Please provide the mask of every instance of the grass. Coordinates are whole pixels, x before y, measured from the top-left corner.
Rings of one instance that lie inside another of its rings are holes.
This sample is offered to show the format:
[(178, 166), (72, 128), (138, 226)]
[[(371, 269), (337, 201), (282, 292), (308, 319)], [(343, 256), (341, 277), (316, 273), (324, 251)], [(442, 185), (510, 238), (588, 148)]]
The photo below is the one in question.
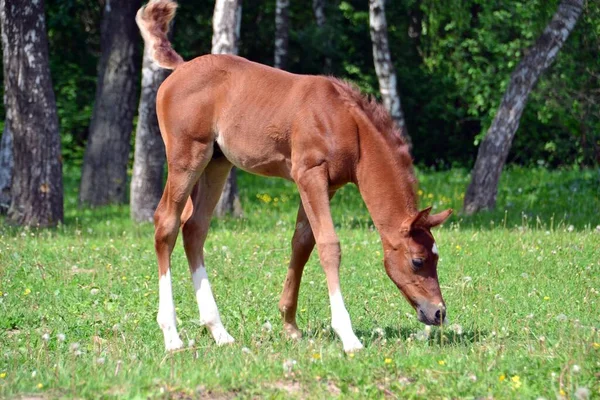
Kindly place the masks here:
[[(225, 325), (237, 342), (229, 347), (217, 347), (200, 323), (183, 251), (179, 243), (173, 255), (173, 278), (181, 338), (191, 347), (173, 354), (164, 353), (161, 333), (155, 321), (158, 297), (152, 226), (130, 224), (127, 206), (78, 211), (76, 207), (76, 173), (67, 173), (66, 224), (54, 230), (17, 229), (0, 224), (0, 397), (40, 396), (44, 398), (263, 398), (381, 397), (404, 398), (575, 398), (579, 395), (600, 396), (600, 174), (598, 170), (549, 171), (513, 168), (502, 176), (498, 211), (469, 218), (458, 215), (435, 232), (440, 254), (439, 276), (452, 325), (427, 331), (383, 271), (380, 242), (355, 188), (347, 187), (334, 199), (333, 210), (343, 248), (342, 287), (355, 330), (365, 345), (364, 351), (348, 357), (329, 327), (330, 315), (325, 279), (314, 253), (307, 266), (300, 294), (299, 322), (305, 338), (294, 343), (283, 338), (277, 304), (289, 256), (289, 246), (298, 198), (292, 184), (244, 175), (240, 179), (244, 219), (215, 221), (205, 247), (209, 275)], [(460, 208), (468, 177), (463, 169), (444, 172), (419, 171), (422, 205), (433, 204), (436, 211), (449, 207)]]

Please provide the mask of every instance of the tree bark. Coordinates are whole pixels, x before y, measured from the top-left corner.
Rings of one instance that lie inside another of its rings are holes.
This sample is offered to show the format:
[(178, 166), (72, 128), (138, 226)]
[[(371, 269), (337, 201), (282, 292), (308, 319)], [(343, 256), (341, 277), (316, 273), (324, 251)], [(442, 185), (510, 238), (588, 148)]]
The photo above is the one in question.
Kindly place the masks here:
[[(238, 54), (238, 42), (240, 34), (242, 7), (242, 0), (216, 0), (213, 18), (213, 23), (212, 54)], [(229, 175), (220, 199), (215, 210), (215, 215), (220, 217), (230, 214), (237, 217), (242, 215), (241, 205), (237, 188), (237, 175), (236, 170), (234, 167)]]
[(525, 107), (528, 96), (543, 72), (550, 66), (575, 25), (582, 11), (584, 0), (562, 0), (557, 11), (548, 25), (532, 47), (528, 49), (524, 57), (514, 71), (495, 117), (486, 135), (479, 148), (477, 158), (472, 173), (472, 177), (465, 196), (464, 205), (464, 212), (469, 215), (485, 209), (493, 209), (496, 203), (497, 189), (502, 169), (506, 161), (514, 135), (519, 125), (520, 118)]
[(48, 45), (43, 0), (25, 3), (9, 0), (0, 0), (0, 22), (2, 29), (2, 36), (4, 71), (4, 98), (6, 109), (6, 123), (12, 135), (14, 166), (11, 189), (11, 203), (8, 213), (8, 221), (21, 225), (45, 227), (55, 225), (63, 220), (63, 188), (59, 130), (55, 98), (51, 81), (48, 59)]
[(385, 0), (369, 0), (370, 30), (371, 38), (373, 46), (373, 55), (376, 72), (384, 105), (390, 113), (392, 118), (400, 130), (406, 142), (410, 145), (411, 142), (406, 130), (404, 118), (401, 107), (400, 97), (397, 88), (397, 80), (389, 49), (388, 40), (387, 24), (385, 14)]
[[(316, 23), (319, 29), (322, 30), (325, 28), (327, 21), (325, 11), (326, 0), (313, 0), (313, 12), (315, 16)], [(332, 71), (332, 58), (326, 55), (324, 60), (323, 74), (330, 74)], [(324, 44), (328, 52), (329, 44), (329, 37)]]
[(138, 121), (136, 133), (133, 171), (130, 192), (130, 206), (132, 219), (137, 222), (151, 222), (156, 208), (162, 196), (164, 168), (166, 160), (165, 148), (159, 128), (156, 112), (156, 97), (159, 86), (171, 72), (158, 66), (149, 55), (149, 49), (145, 48), (142, 69), (141, 93), (138, 111)]
[(274, 68), (285, 69), (287, 65), (288, 51), (289, 27), (289, 8), (290, 0), (276, 0), (275, 32), (274, 61)]
[(8, 127), (8, 123), (5, 123), (2, 138), (0, 142), (0, 214), (6, 214), (10, 205), (11, 198), (10, 194), (13, 170), (14, 165), (13, 152), (12, 135)]
[(95, 206), (117, 203), (126, 203), (127, 171), (130, 148), (130, 141), (135, 111), (137, 93), (136, 88), (138, 65), (137, 52), (138, 34), (134, 16), (141, 4), (141, 0), (105, 0), (101, 33), (101, 43), (102, 53), (100, 61), (96, 95), (84, 161), (80, 192), (80, 204)]

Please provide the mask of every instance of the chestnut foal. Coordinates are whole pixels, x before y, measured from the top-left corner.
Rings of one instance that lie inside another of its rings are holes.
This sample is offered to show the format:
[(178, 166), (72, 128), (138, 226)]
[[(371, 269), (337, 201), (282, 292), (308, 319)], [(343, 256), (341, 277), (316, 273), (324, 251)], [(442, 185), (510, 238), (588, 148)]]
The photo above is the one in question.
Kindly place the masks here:
[(177, 5), (172, 0), (154, 0), (138, 12), (136, 20), (154, 60), (162, 67), (175, 70), (158, 89), (157, 113), (168, 161), (168, 177), (164, 193), (155, 213), (155, 245), (159, 268), (159, 308), (157, 320), (163, 332), (166, 350), (173, 350), (183, 346), (177, 331), (170, 275), (170, 258), (180, 226), (194, 286), (201, 320), (210, 330), (218, 345), (234, 342), (223, 325), (211, 290), (204, 262), (203, 248), (212, 214), (232, 165), (255, 174), (285, 178), (296, 182), (301, 198), (292, 245), (292, 255), (279, 304), (285, 331), (293, 338), (301, 335), (296, 323), (297, 300), (303, 269), (316, 243), (319, 256), (327, 280), (332, 316), (331, 325), (341, 340), (346, 353), (358, 350), (363, 346), (355, 334), (340, 290), (339, 271), (341, 252), (330, 210), (330, 199), (338, 188), (349, 182), (357, 185), (381, 237), (386, 272), (417, 312), (419, 320), (427, 324), (442, 324), (446, 312), (437, 277), (438, 252), (430, 229), (444, 222), (451, 213), (451, 209), (432, 216), (429, 208), (418, 212), (412, 161), (407, 147), (386, 111), (380, 105), (366, 99), (348, 84), (329, 77), (296, 75), (228, 55), (207, 55), (185, 62), (172, 48), (166, 34)]

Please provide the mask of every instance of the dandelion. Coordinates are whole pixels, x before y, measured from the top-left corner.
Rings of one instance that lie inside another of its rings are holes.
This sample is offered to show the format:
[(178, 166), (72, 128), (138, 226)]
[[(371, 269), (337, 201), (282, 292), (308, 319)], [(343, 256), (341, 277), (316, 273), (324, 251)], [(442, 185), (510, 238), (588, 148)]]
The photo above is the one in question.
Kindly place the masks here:
[(70, 344), (70, 350), (74, 352), (78, 350), (80, 346), (81, 345), (77, 342)]
[(589, 389), (585, 387), (578, 387), (575, 392), (575, 398), (578, 400), (585, 400), (589, 399), (591, 394)]
[(30, 288), (26, 288), (23, 293), (23, 295), (27, 296), (28, 295), (31, 293), (31, 289)]
[(44, 342), (48, 342), (50, 339), (50, 335), (47, 333), (46, 333), (42, 335), (42, 339)]
[(446, 361), (444, 360), (440, 360), (439, 359), (438, 364), (442, 366), (446, 364)]
[(38, 389), (42, 389), (43, 388), (43, 384), (42, 383), (38, 383), (37, 386)]
[(31, 375), (32, 379), (33, 377), (34, 379), (37, 374), (37, 371), (35, 370), (33, 370)]
[(271, 332), (272, 330), (272, 324), (267, 320), (262, 326), (262, 330), (266, 332)]
[(390, 358), (385, 358), (384, 361), (385, 364), (390, 364), (392, 363), (392, 359)]
[(559, 391), (559, 393), (561, 396), (565, 396), (566, 394), (566, 392), (561, 388)]
[(505, 374), (501, 374), (498, 379), (499, 379), (500, 382), (503, 382), (506, 378)]
[(94, 288), (90, 290), (90, 294), (92, 295), (96, 295), (98, 294), (100, 290), (98, 288)]
[(520, 388), (522, 384), (518, 375), (516, 375), (511, 378), (512, 383), (512, 389), (514, 390)]
[(195, 346), (195, 340), (193, 339), (189, 339), (188, 342), (188, 347), (191, 348)]
[(545, 296), (544, 295), (543, 300), (546, 301), (550, 300), (550, 297), (549, 296)]
[(461, 250), (461, 246), (460, 245), (456, 245), (456, 250)]
[(0, 379), (5, 379), (7, 375), (7, 374), (6, 372), (2, 372), (1, 374), (0, 372)]
[(60, 332), (57, 336), (58, 341), (62, 342), (65, 341), (66, 337), (65, 334), (61, 333)]
[(350, 353), (349, 352), (348, 357), (353, 358), (354, 358), (355, 354), (354, 356), (354, 353)]
[(374, 329), (373, 334), (373, 335), (377, 335), (383, 337), (385, 334), (384, 330), (382, 328), (378, 327)]
[(556, 320), (560, 322), (565, 321), (569, 318), (564, 314), (560, 313), (562, 314), (560, 314), (556, 316)]
[(98, 357), (96, 361), (97, 364), (101, 365), (105, 363), (105, 358), (103, 357)]
[(598, 343), (594, 342), (593, 345), (594, 349), (600, 349), (600, 343)]
[(242, 353), (247, 354), (251, 354), (251, 350), (247, 347), (242, 347), (242, 350), (241, 348)]
[(581, 367), (578, 365), (576, 364), (572, 366), (571, 370), (573, 374), (577, 374), (581, 371)]
[(461, 325), (456, 323), (451, 325), (450, 325), (449, 329), (454, 332), (454, 333), (458, 335), (462, 335), (463, 333), (463, 329)]
[(321, 359), (321, 354), (317, 353), (314, 353), (312, 356), (312, 357), (314, 360), (318, 360)]

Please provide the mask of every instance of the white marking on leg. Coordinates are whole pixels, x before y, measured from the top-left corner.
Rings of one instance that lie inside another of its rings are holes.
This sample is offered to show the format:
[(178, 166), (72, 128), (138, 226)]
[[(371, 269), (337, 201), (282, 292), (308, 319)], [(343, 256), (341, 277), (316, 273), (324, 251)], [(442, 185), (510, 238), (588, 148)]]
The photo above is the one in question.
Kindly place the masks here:
[(159, 309), (157, 317), (157, 321), (164, 335), (165, 349), (168, 351), (176, 350), (183, 347), (183, 343), (178, 334), (176, 326), (176, 319), (175, 308), (172, 293), (172, 287), (170, 271), (169, 269), (167, 273), (159, 278)]
[(432, 248), (432, 250), (431, 250), (433, 254), (438, 255), (439, 255), (437, 247), (435, 242), (434, 241)]
[(192, 278), (199, 310), (201, 323), (208, 327), (217, 345), (222, 345), (235, 342), (234, 340), (225, 329), (221, 321), (219, 312), (215, 301), (213, 295), (206, 270), (204, 266), (201, 266), (192, 273)]
[(332, 316), (332, 327), (342, 341), (344, 350), (345, 352), (350, 353), (362, 349), (363, 347), (360, 341), (356, 336), (353, 330), (349, 314), (344, 304), (343, 297), (338, 287), (330, 296), (330, 301)]

